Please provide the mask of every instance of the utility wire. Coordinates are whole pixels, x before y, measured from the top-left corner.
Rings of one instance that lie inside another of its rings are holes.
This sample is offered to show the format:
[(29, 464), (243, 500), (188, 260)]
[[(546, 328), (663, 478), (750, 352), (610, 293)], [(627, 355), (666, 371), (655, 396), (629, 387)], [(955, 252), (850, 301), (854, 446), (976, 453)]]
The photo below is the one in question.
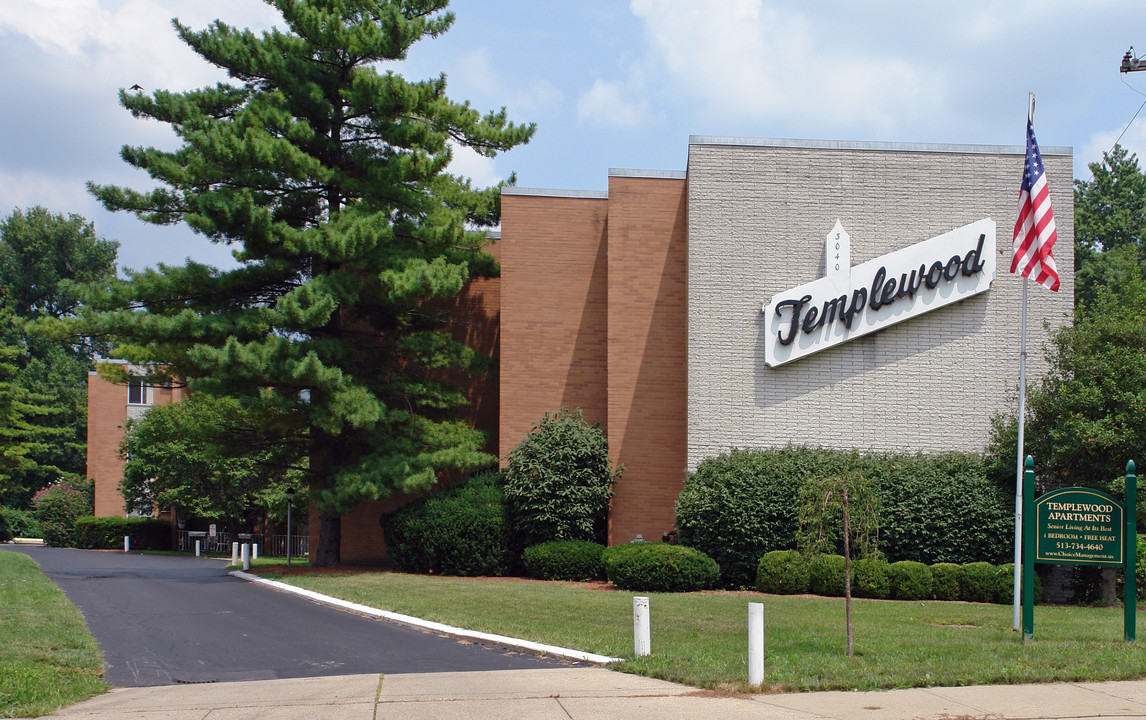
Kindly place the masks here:
[[(1116, 140), (1110, 151), (1112, 153), (1118, 145), (1120, 140), (1125, 134), (1143, 108), (1146, 107), (1146, 100), (1144, 100), (1134, 115), (1124, 128)], [(1134, 92), (1143, 96), (1146, 97), (1146, 93), (1143, 93), (1126, 82), (1125, 78), (1120, 78), (1121, 82)]]

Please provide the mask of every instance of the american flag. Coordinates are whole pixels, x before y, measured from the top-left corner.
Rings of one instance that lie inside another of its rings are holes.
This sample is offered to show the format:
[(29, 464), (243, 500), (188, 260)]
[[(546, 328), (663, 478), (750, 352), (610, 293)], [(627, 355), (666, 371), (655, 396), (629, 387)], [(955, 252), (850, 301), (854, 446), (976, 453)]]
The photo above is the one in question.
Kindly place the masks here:
[(1035, 281), (1057, 292), (1060, 282), (1052, 251), (1057, 238), (1055, 223), (1042, 161), (1033, 130), (1033, 122), (1028, 118), (1025, 168), (1020, 191), (1018, 214), (1014, 229), (1013, 242), (1013, 255), (1010, 272), (1019, 274), (1024, 277), (1033, 277)]

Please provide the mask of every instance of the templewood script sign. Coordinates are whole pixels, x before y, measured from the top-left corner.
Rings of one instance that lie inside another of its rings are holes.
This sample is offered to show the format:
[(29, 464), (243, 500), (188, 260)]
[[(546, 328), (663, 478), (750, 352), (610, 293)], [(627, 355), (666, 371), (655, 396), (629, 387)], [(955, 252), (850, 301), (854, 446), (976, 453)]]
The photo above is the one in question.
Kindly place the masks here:
[(996, 275), (996, 223), (987, 218), (855, 266), (850, 266), (850, 237), (838, 220), (825, 240), (826, 276), (774, 296), (762, 309), (767, 319), (766, 363), (773, 368), (988, 290)]

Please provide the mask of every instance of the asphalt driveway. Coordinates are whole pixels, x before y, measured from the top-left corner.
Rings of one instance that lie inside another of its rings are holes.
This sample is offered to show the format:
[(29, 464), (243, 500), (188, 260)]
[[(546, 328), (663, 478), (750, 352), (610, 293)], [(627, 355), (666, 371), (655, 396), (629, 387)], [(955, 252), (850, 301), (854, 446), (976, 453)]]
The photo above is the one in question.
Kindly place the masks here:
[(8, 546), (3, 549), (27, 553), (80, 609), (105, 655), (107, 680), (114, 686), (129, 687), (375, 673), (414, 673), (500, 670), (571, 666), (561, 661), (486, 648), (351, 614), (230, 577), (224, 570), (225, 562), (206, 558), (146, 555), (28, 546)]

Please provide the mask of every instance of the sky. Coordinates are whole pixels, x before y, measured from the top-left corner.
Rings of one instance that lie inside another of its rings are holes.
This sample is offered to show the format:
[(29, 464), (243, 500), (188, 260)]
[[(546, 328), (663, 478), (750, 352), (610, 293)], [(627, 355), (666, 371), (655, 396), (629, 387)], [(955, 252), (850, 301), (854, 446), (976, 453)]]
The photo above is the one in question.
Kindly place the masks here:
[[(1146, 72), (1120, 74), (1121, 56), (1137, 42), (1146, 68), (1146, 3), (1105, 0), (982, 0), (955, 2), (822, 0), (455, 0), (450, 7), (457, 19), (448, 34), (418, 43), (394, 70), (413, 80), (446, 74), (450, 96), (485, 111), (506, 107), (513, 121), (538, 124), (533, 141), (492, 160), (458, 150), (451, 169), (487, 186), (516, 173), (519, 187), (605, 190), (609, 168), (685, 170), (689, 135), (900, 142), (1023, 145), (1029, 91), (1036, 93), (1035, 129), (1040, 145), (1073, 147), (1075, 179), (1090, 179), (1089, 163), (1098, 162), (1120, 136), (1123, 147), (1146, 157)], [(259, 0), (6, 0), (0, 3), (0, 128), (0, 216), (39, 205), (60, 214), (76, 213), (94, 221), (97, 234), (120, 242), (120, 266), (135, 269), (194, 260), (222, 267), (234, 265), (230, 252), (181, 226), (155, 227), (127, 214), (109, 214), (86, 192), (87, 181), (146, 189), (153, 183), (118, 157), (122, 145), (176, 147), (174, 135), (160, 123), (135, 119), (117, 103), (119, 88), (186, 90), (225, 80), (225, 75), (181, 44), (171, 26), (172, 17), (198, 30), (215, 19), (259, 31), (277, 23), (276, 11)]]

